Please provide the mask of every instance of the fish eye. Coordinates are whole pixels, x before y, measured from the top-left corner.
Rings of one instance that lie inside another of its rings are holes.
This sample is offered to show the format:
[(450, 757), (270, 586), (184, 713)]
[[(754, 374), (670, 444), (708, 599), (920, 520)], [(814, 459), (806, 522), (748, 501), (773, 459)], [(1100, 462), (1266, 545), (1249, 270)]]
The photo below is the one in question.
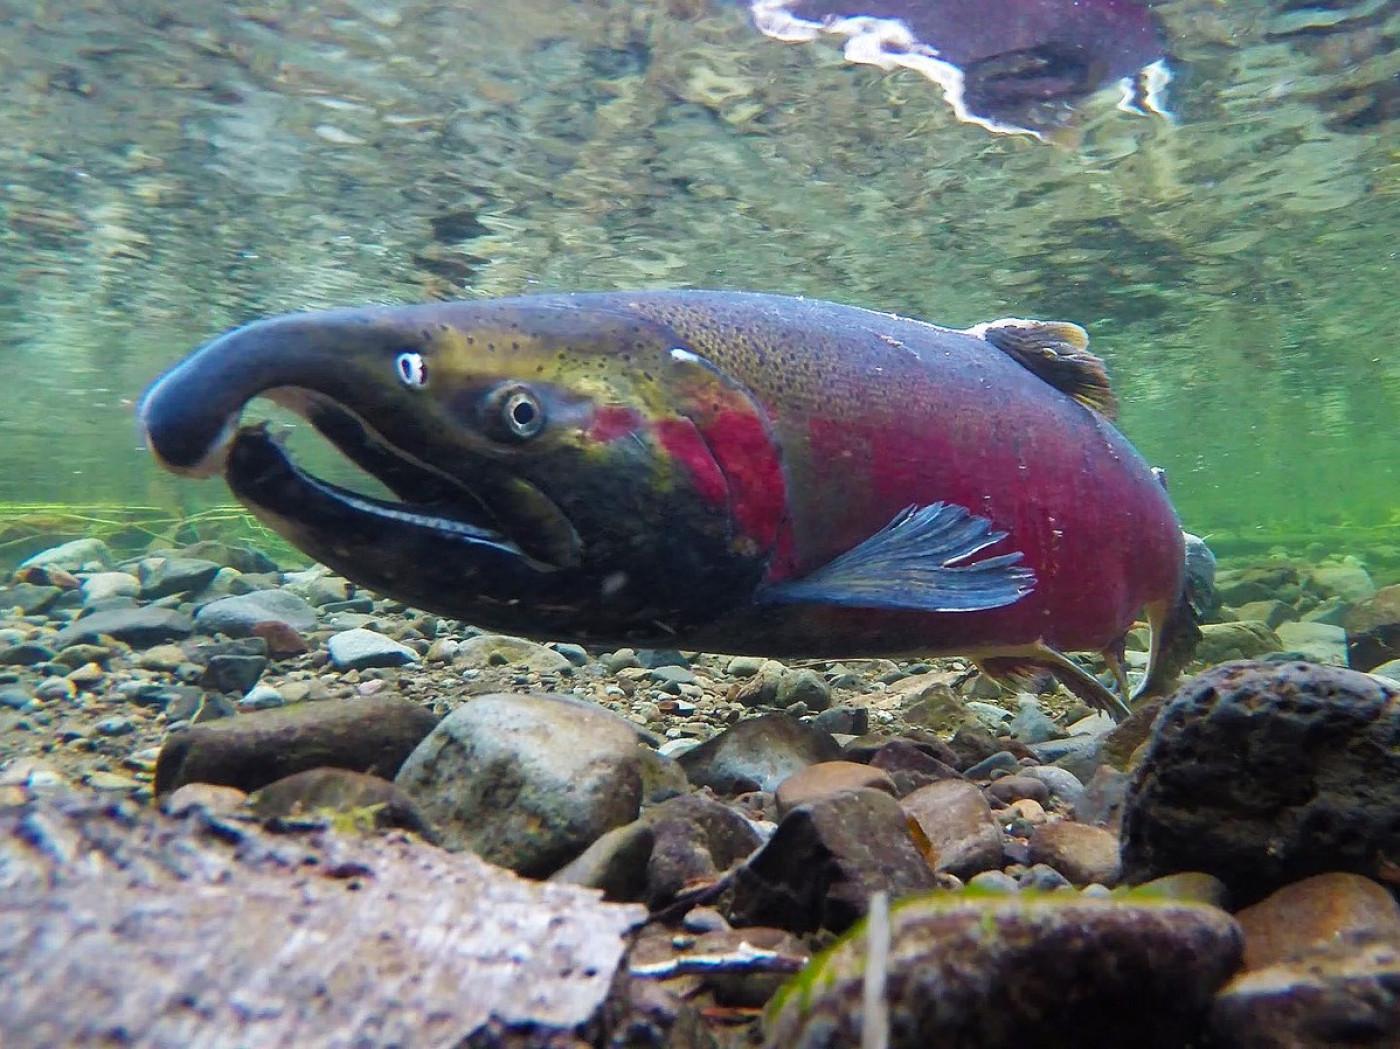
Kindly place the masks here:
[(534, 437), (543, 429), (546, 419), (545, 407), (536, 393), (525, 385), (512, 383), (503, 385), (492, 391), (487, 404), (487, 429), (492, 436), (502, 440), (523, 441)]
[(423, 388), (427, 382), (427, 375), (425, 362), (421, 354), (414, 352), (405, 352), (399, 354), (395, 360), (395, 368), (400, 381), (406, 386), (413, 388)]

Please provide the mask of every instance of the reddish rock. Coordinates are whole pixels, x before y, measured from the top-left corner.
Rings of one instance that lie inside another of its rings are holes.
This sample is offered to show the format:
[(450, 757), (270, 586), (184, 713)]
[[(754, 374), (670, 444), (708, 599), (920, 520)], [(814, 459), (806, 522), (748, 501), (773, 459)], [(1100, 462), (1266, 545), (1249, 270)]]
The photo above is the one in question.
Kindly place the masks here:
[(1282, 888), (1258, 903), (1242, 910), (1235, 916), (1245, 932), (1245, 966), (1247, 970), (1261, 969), (1289, 958), (1315, 945), (1326, 943), (1352, 933), (1370, 930), (1378, 934), (1400, 938), (1400, 906), (1383, 886), (1367, 878), (1352, 874), (1334, 872), (1315, 876)]
[(1075, 885), (1080, 887), (1094, 883), (1111, 887), (1119, 881), (1120, 873), (1118, 836), (1109, 830), (1068, 821), (1061, 821), (1037, 826), (1029, 841), (1031, 863), (1043, 863), (1053, 868)]
[(845, 791), (866, 788), (875, 788), (895, 795), (895, 784), (888, 773), (864, 764), (842, 761), (831, 761), (813, 764), (790, 775), (778, 785), (775, 796), (778, 815), (782, 817), (801, 804)]
[(964, 880), (982, 871), (1000, 868), (1003, 860), (1003, 834), (982, 791), (976, 786), (964, 780), (945, 780), (922, 787), (905, 797), (901, 803), (906, 814), (916, 822), (927, 839), (935, 857), (935, 870), (952, 874)]

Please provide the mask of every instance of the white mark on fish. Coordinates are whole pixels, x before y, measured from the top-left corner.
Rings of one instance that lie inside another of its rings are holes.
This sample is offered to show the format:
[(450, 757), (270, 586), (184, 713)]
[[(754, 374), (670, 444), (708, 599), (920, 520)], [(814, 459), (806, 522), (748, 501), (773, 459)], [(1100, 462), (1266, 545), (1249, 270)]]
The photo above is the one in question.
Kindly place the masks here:
[(699, 356), (682, 348), (676, 347), (669, 350), (670, 357), (676, 361), (684, 363), (700, 363), (701, 360)]
[(628, 579), (627, 574), (621, 570), (608, 575), (603, 579), (600, 589), (601, 596), (606, 599), (614, 597), (627, 585)]
[(395, 368), (400, 381), (406, 386), (412, 388), (423, 388), (427, 382), (427, 376), (425, 363), (421, 354), (414, 352), (405, 352), (398, 355), (395, 361)]

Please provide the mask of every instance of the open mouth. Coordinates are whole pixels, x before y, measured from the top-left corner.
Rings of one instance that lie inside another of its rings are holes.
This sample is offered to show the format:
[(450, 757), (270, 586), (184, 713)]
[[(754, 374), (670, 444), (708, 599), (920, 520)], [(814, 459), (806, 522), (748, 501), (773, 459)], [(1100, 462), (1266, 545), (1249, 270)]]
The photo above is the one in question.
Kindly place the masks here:
[[(349, 461), (393, 493), (396, 499), (379, 498), (321, 479), (297, 464), (265, 423), (240, 426), (230, 443), (224, 467), (225, 479), (235, 494), (256, 511), (275, 516), (298, 529), (367, 540), (377, 535), (389, 543), (410, 534), (485, 546), (520, 557), (542, 570), (561, 567), (557, 554), (562, 545), (566, 555), (578, 542), (568, 521), (540, 492), (516, 480), (511, 487), (518, 493), (529, 492), (532, 514), (525, 526), (505, 520), (476, 490), (419, 462), (384, 441), (354, 413), (335, 402), (301, 389), (280, 389), (269, 394), (274, 401), (303, 417)], [(525, 532), (525, 546), (511, 532)]]

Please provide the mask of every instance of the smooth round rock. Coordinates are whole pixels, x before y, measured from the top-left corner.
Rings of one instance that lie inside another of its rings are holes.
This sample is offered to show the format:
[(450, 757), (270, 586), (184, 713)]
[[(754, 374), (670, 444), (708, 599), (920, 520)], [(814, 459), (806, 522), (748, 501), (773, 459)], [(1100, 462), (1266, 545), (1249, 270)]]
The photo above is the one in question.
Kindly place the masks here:
[(253, 635), (255, 626), (266, 621), (276, 621), (284, 623), (296, 631), (309, 631), (317, 625), (317, 611), (303, 599), (286, 590), (263, 590), (214, 600), (200, 608), (195, 618), (196, 626), (205, 633), (222, 633), (230, 637), (244, 637)]
[(376, 631), (363, 628), (353, 628), (333, 635), (325, 642), (333, 665), (342, 670), (356, 670), (373, 668), (402, 666), (420, 660), (417, 652), (405, 645)]
[(637, 818), (643, 794), (642, 745), (632, 725), (601, 707), (555, 696), (490, 694), (453, 709), (408, 758), (396, 778), (449, 848), (468, 849), (487, 860), (531, 877), (546, 877), (573, 859), (602, 834)]

